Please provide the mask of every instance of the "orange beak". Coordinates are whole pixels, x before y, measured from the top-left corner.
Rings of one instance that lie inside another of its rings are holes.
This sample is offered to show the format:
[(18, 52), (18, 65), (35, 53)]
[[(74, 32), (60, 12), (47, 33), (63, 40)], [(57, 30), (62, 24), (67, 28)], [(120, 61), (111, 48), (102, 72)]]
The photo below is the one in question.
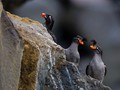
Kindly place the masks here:
[(47, 16), (45, 15), (47, 14), (43, 13), (40, 15), (44, 18)]
[(85, 43), (81, 40), (79, 40), (79, 43), (82, 45)]
[(90, 47), (91, 49), (96, 50), (96, 46), (90, 45)]

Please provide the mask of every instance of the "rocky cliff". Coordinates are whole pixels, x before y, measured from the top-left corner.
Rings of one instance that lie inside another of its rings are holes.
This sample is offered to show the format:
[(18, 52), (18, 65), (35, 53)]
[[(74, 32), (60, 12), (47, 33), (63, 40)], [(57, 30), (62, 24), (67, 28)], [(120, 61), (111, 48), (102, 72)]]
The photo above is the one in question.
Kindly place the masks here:
[(27, 18), (22, 18), (12, 14), (8, 13), (2, 9), (2, 5), (0, 2), (0, 90), (112, 90), (108, 87), (103, 85), (103, 84), (96, 80), (92, 78), (88, 77), (80, 72), (79, 71), (75, 64), (67, 61), (65, 56), (64, 49), (60, 46), (55, 43), (54, 42), (44, 26), (38, 22)]

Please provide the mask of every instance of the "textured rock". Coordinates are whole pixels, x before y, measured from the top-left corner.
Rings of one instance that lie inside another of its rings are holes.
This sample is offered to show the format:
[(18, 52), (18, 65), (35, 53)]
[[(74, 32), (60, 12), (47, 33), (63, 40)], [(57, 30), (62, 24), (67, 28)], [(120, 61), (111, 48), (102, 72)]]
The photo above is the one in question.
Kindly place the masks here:
[(92, 78), (85, 76), (83, 76), (74, 63), (73, 63), (66, 61), (65, 53), (63, 48), (55, 43), (54, 42), (51, 37), (43, 26), (43, 25), (36, 21), (31, 20), (27, 18), (21, 18), (17, 16), (7, 13), (1, 9), (0, 10), (2, 11), (0, 23), (0, 74), (0, 90), (111, 90), (109, 87), (105, 86), (98, 81)]
[(16, 90), (18, 88), (18, 84), (20, 75), (21, 62), (22, 58), (23, 47), (23, 43), (22, 39), (15, 29), (14, 27), (13, 29), (13, 24), (9, 22), (11, 22), (8, 17), (5, 16), (5, 12), (2, 12), (1, 17), (0, 24), (1, 22), (0, 27), (1, 27), (0, 30), (0, 90)]

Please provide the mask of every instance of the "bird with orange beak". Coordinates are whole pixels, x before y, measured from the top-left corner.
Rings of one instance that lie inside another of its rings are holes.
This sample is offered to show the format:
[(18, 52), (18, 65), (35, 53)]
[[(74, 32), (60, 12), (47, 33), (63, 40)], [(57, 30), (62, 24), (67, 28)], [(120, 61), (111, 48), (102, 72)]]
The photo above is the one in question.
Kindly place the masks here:
[(85, 44), (87, 40), (84, 38), (78, 35), (75, 37), (74, 37), (72, 42), (70, 46), (66, 49), (65, 50), (66, 60), (72, 62), (73, 62), (78, 66), (80, 62), (80, 55), (78, 51), (78, 46), (80, 45), (84, 45)]
[(54, 23), (53, 17), (51, 15), (44, 13), (41, 14), (41, 15), (45, 20), (45, 25), (48, 32), (52, 37), (55, 42), (57, 42), (57, 40), (55, 36), (52, 31), (52, 30)]
[(94, 54), (93, 58), (89, 64), (88, 65), (86, 69), (86, 73), (88, 76), (92, 76), (91, 77), (96, 79), (100, 81), (101, 82), (103, 82), (104, 78), (105, 74), (106, 76), (106, 71), (107, 71), (106, 67), (103, 61), (102, 60), (102, 55), (103, 53), (100, 47), (98, 46), (96, 41), (95, 40), (91, 40), (91, 42), (90, 47), (92, 51), (93, 49)]

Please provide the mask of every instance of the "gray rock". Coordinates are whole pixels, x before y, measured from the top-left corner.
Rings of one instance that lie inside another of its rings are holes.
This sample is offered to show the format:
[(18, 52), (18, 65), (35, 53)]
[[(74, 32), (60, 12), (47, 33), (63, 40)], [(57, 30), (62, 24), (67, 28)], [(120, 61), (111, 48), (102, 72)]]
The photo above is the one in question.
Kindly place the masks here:
[(66, 60), (64, 49), (53, 41), (52, 38), (47, 31), (45, 27), (41, 24), (36, 21), (31, 20), (26, 18), (21, 18), (17, 16), (7, 13), (1, 9), (0, 9), (2, 13), (1, 15), (0, 28), (0, 90), (111, 90), (109, 87), (105, 86), (97, 80), (94, 79), (83, 75), (78, 69), (74, 63), (67, 61)]
[(23, 50), (23, 41), (19, 34), (18, 33), (15, 29), (12, 23), (8, 17), (6, 16), (6, 12), (2, 11), (1, 16), (0, 28), (1, 26), (0, 31), (0, 90), (17, 90), (18, 86), (19, 79), (20, 75), (21, 62), (23, 53), (22, 54)]

